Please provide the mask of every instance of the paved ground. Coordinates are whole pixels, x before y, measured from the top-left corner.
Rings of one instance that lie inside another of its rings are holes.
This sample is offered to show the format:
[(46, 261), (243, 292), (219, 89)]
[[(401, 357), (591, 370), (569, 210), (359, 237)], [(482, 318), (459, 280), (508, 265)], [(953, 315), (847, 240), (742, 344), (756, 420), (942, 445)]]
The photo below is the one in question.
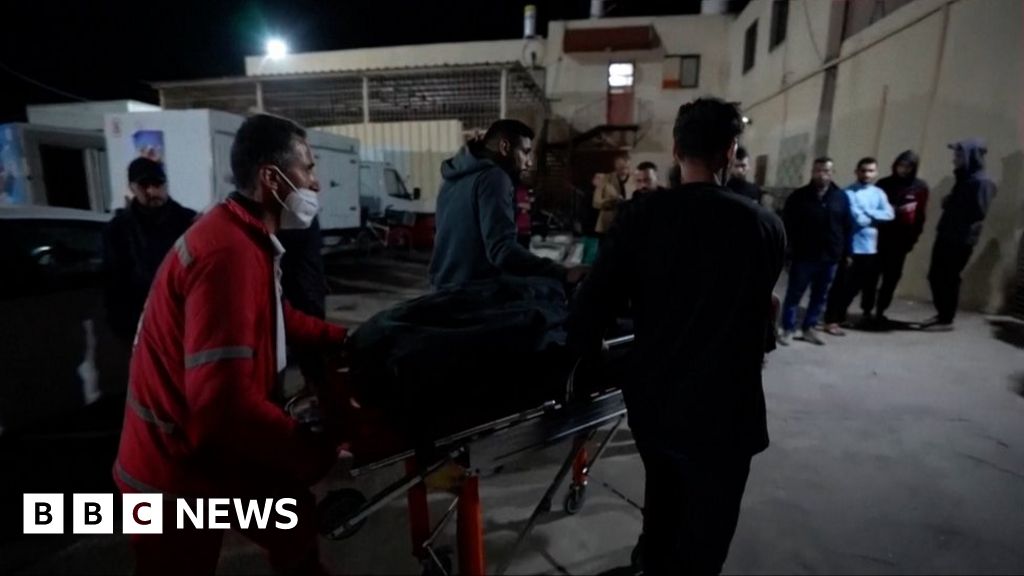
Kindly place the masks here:
[[(772, 446), (754, 460), (738, 529), (726, 567), (726, 573), (1021, 573), (1024, 569), (1024, 425), (1024, 358), (1018, 332), (994, 327), (979, 315), (963, 314), (953, 333), (935, 334), (908, 331), (884, 333), (851, 332), (821, 348), (798, 342), (771, 355), (765, 376)], [(598, 464), (585, 508), (577, 516), (567, 516), (558, 508), (542, 520), (513, 561), (511, 574), (607, 574), (626, 564), (640, 526), (640, 513), (602, 482), (632, 501), (642, 502), (643, 471), (627, 430), (618, 432), (608, 457)], [(482, 481), (488, 559), (492, 569), (507, 557), (510, 544), (569, 447), (558, 445)], [(411, 559), (403, 499), (370, 518), (363, 530), (348, 541), (324, 543), (324, 554), (331, 568), (341, 573), (416, 574), (421, 568)], [(329, 304), (331, 318), (354, 324), (424, 288), (422, 263), (377, 263), (373, 267), (336, 263), (331, 272), (339, 280)], [(30, 542), (0, 549), (0, 570), (11, 552), (32, 553), (32, 561), (10, 562), (26, 573), (131, 573), (131, 557), (122, 537), (79, 539), (58, 551)], [(240, 538), (229, 536), (219, 569), (223, 574), (270, 573), (259, 552)], [(371, 493), (398, 476), (401, 470), (386, 470), (354, 483), (333, 478), (318, 489), (346, 484)], [(917, 320), (930, 315), (928, 307), (900, 301), (891, 316)], [(431, 498), (437, 516), (451, 499), (441, 492)], [(440, 540), (452, 543), (453, 526)]]

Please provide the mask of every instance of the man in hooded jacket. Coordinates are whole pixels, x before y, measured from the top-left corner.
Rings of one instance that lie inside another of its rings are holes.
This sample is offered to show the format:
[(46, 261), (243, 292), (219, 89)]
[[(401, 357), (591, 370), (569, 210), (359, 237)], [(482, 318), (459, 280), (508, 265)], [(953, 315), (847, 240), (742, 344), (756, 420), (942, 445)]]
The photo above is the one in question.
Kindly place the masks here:
[(549, 259), (536, 256), (518, 243), (515, 216), (514, 187), (531, 168), (533, 131), (520, 121), (506, 119), (497, 121), (489, 128), (482, 141), (472, 141), (440, 166), (444, 181), (440, 189), (437, 203), (435, 248), (429, 270), (431, 284), (436, 288), (460, 286), (504, 275), (546, 277), (574, 283), (578, 282), (586, 268), (581, 267), (567, 268)]
[(907, 150), (898, 155), (892, 166), (892, 175), (878, 181), (877, 186), (883, 190), (895, 212), (895, 220), (878, 223), (879, 235), (878, 255), (880, 263), (881, 280), (876, 308), (876, 319), (882, 323), (888, 322), (885, 313), (891, 304), (895, 290), (900, 280), (907, 255), (914, 247), (924, 228), (929, 192), (928, 183), (916, 177), (920, 158), (913, 151)]
[(942, 201), (942, 215), (937, 226), (928, 278), (930, 284), (937, 316), (924, 322), (923, 328), (934, 331), (951, 331), (958, 305), (961, 273), (969, 260), (981, 234), (984, 219), (997, 192), (996, 186), (984, 172), (984, 159), (987, 149), (983, 140), (976, 138), (971, 138), (948, 145), (954, 151), (955, 183), (953, 189)]

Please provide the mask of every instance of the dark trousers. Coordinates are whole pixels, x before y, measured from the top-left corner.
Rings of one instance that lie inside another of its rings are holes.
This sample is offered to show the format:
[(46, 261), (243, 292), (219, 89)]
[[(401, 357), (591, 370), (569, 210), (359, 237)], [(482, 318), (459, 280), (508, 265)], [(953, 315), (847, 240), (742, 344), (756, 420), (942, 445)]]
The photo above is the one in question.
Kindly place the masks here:
[(881, 280), (877, 299), (876, 310), (878, 315), (883, 315), (890, 306), (892, 302), (896, 288), (902, 276), (904, 264), (909, 250), (901, 247), (880, 249), (878, 256)]
[(790, 267), (787, 288), (782, 310), (781, 324), (784, 331), (793, 331), (795, 328), (799, 304), (805, 292), (810, 285), (811, 291), (807, 309), (802, 325), (805, 330), (813, 328), (818, 320), (824, 307), (829, 288), (835, 275), (837, 266), (836, 262), (813, 262), (794, 260)]
[(850, 266), (844, 270), (840, 264), (841, 274), (837, 273), (837, 277), (829, 297), (828, 308), (826, 312), (826, 323), (840, 323), (846, 320), (848, 308), (859, 292), (861, 296), (861, 310), (868, 314), (874, 307), (876, 297), (879, 274), (879, 268), (877, 255), (871, 255), (854, 255)]
[(939, 322), (945, 324), (951, 324), (955, 317), (958, 305), (962, 272), (970, 258), (974, 247), (964, 243), (941, 238), (937, 238), (934, 245), (928, 277)]
[(710, 460), (694, 460), (638, 441), (638, 448), (646, 470), (646, 477), (641, 560), (645, 575), (658, 576), (665, 574), (719, 574), (726, 558), (736, 527), (751, 460), (750, 455)]

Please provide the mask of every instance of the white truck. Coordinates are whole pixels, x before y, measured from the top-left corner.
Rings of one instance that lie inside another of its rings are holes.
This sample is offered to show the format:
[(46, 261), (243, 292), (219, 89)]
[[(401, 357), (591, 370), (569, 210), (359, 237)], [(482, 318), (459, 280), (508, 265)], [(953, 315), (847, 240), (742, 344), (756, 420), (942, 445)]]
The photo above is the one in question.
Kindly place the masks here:
[[(196, 110), (175, 110), (107, 115), (104, 128), (112, 183), (110, 207), (123, 207), (128, 199), (127, 166), (136, 158), (143, 155), (164, 162), (170, 195), (184, 206), (201, 211), (226, 198), (234, 189), (230, 160), (231, 147), (236, 133), (245, 118), (220, 111), (200, 109)], [(361, 227), (359, 142), (352, 138), (309, 129), (307, 138), (317, 164), (316, 170), (320, 183), (321, 227), (327, 235), (355, 232)]]

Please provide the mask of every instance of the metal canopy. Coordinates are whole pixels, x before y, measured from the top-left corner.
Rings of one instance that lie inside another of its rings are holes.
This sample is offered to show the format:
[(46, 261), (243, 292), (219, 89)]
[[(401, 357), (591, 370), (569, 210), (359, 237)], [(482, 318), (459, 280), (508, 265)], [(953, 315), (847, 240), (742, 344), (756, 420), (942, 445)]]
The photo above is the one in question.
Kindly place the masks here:
[(465, 130), (484, 128), (503, 115), (507, 117), (525, 117), (545, 114), (548, 102), (528, 69), (516, 62), (463, 66), (451, 66), (227, 78), (178, 82), (155, 83), (154, 87), (160, 92), (162, 106), (169, 109), (210, 108), (241, 114), (261, 110), (291, 118), (307, 126), (318, 126), (367, 122), (388, 122), (451, 119), (461, 120)]

